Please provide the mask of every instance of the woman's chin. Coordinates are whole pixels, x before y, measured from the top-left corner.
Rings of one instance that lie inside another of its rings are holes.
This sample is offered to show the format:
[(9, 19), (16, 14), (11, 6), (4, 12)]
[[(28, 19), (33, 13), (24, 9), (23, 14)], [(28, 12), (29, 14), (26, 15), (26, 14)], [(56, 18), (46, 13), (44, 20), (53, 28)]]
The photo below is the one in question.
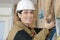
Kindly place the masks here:
[(32, 22), (31, 21), (27, 21), (26, 23), (31, 24)]
[(26, 22), (29, 24), (31, 24), (31, 22)]

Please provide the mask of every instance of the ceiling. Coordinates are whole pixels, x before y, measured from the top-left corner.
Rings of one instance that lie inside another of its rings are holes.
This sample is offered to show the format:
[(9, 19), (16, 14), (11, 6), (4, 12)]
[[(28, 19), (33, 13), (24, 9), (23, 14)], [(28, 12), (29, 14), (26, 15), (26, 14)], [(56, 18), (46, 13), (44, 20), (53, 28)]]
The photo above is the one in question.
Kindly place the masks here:
[(0, 3), (3, 4), (8, 4), (6, 3), (11, 4), (16, 3), (20, 0), (0, 0)]
[[(21, 0), (0, 0), (0, 4), (16, 4)], [(35, 5), (37, 2), (37, 0), (32, 0), (34, 3)]]
[[(0, 0), (0, 7), (12, 7), (20, 1), (21, 0)], [(37, 0), (32, 0), (34, 4), (37, 4)]]

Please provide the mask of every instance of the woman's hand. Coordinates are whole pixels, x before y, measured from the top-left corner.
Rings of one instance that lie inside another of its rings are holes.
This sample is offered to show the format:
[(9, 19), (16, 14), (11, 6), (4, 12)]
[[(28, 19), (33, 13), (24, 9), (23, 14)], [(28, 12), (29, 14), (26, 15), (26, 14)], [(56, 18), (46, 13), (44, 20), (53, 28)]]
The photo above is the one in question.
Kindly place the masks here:
[(46, 21), (45, 26), (48, 30), (49, 29), (53, 28), (55, 25), (54, 21), (49, 22), (51, 23), (47, 23)]

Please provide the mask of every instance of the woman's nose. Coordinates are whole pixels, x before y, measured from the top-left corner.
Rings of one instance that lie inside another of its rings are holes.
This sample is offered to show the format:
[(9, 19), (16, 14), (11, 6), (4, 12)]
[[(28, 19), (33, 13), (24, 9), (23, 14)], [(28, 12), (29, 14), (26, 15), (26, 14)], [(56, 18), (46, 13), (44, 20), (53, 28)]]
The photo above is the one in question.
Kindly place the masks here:
[(28, 13), (28, 16), (31, 16), (31, 13)]

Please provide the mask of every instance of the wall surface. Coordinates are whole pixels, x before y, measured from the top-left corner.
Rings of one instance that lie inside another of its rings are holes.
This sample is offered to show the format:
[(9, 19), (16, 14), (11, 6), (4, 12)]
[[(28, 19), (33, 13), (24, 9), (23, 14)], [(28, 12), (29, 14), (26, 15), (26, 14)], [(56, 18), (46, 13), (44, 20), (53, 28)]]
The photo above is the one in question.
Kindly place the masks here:
[(0, 40), (6, 40), (8, 34), (13, 24), (13, 5), (9, 4), (0, 4), (0, 33), (1, 37), (0, 35)]

